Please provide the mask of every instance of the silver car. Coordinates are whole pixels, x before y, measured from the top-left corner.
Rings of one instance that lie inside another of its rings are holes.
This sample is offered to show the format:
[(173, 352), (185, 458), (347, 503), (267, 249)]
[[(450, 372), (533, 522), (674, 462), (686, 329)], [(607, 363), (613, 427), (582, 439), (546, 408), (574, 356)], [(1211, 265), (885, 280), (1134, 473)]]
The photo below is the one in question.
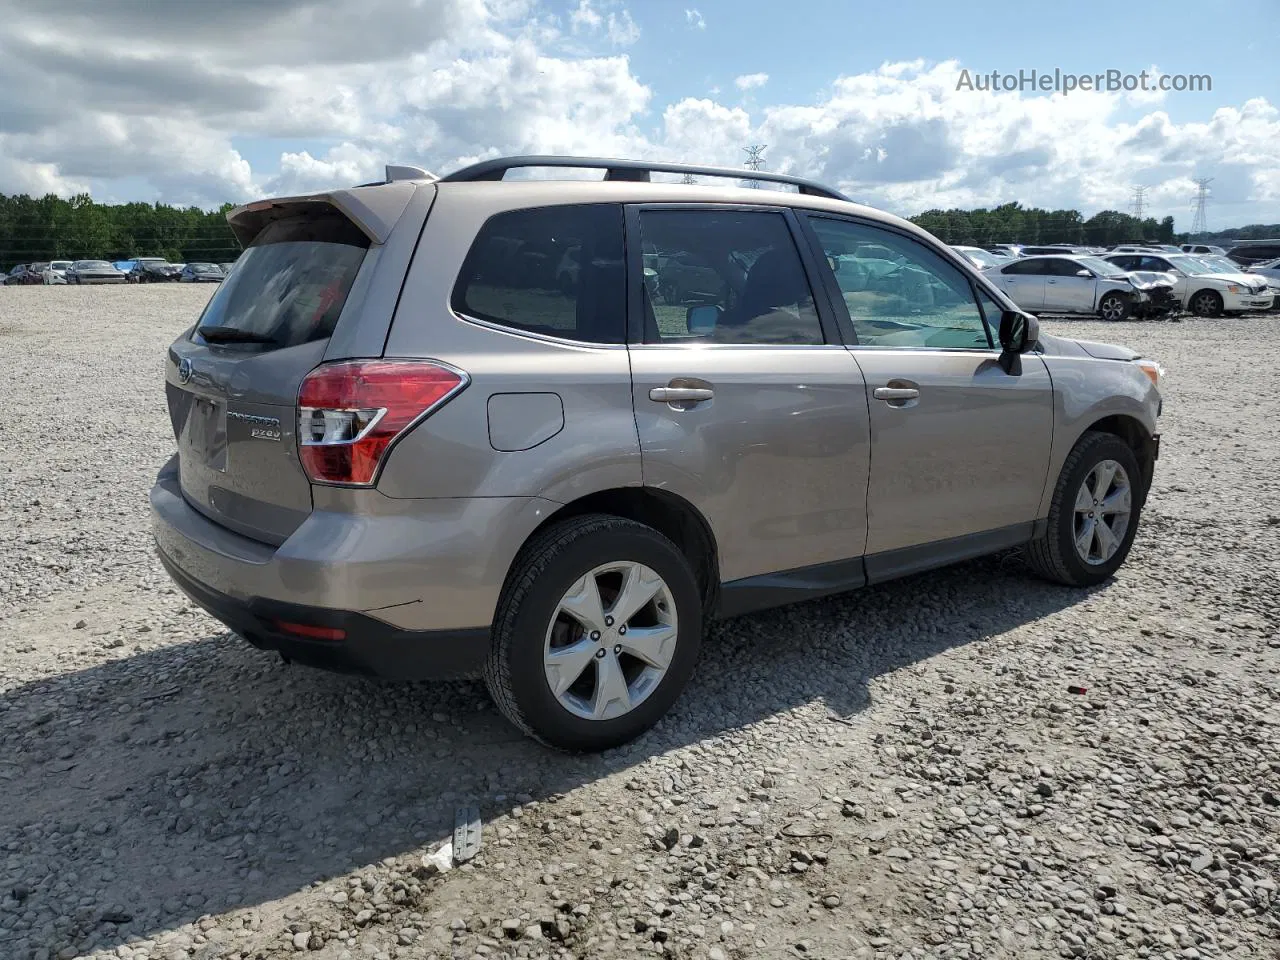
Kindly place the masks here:
[[(1036, 572), (1078, 588), (1106, 581), (1131, 550), (1159, 451), (1160, 366), (1123, 347), (1049, 336), (996, 285), (926, 231), (806, 180), (762, 174), (793, 192), (647, 182), (651, 171), (738, 180), (740, 170), (577, 158), (535, 157), (487, 161), (441, 178), (395, 166), (383, 183), (247, 204), (227, 214), (245, 252), (198, 318), (168, 349), (165, 388), (177, 449), (150, 491), (159, 558), (186, 594), (252, 644), (301, 663), (402, 679), (482, 674), (501, 711), (525, 732), (565, 750), (595, 750), (627, 742), (660, 719), (690, 679), (708, 621), (844, 591), (1018, 546)], [(531, 166), (603, 167), (604, 182), (503, 180), (508, 170)], [(576, 275), (566, 284), (560, 267), (575, 248)]]
[(1171, 309), (1176, 305), (1172, 296), (1173, 279), (1159, 275), (1127, 271), (1099, 257), (1074, 255), (1028, 256), (988, 270), (987, 274), (1021, 309), (1034, 312), (1095, 315), (1109, 321), (1120, 321), (1134, 313), (1141, 314)]
[(81, 260), (73, 262), (66, 270), (65, 278), (67, 283), (80, 285), (91, 284), (113, 284), (126, 282), (126, 275), (109, 262), (100, 260)]

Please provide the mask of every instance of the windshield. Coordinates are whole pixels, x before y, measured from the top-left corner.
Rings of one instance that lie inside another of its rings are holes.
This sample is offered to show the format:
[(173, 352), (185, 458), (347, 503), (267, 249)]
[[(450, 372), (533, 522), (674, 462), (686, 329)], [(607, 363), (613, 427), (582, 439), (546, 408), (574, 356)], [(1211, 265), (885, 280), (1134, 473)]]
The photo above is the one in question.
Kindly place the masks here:
[(1235, 274), (1243, 272), (1243, 268), (1238, 264), (1224, 256), (1209, 254), (1200, 254), (1194, 258), (1198, 260), (1212, 268), (1213, 272)]
[(65, 270), (71, 266), (71, 261), (62, 261), (60, 260), (51, 262), (51, 268), (55, 270)]
[(1088, 268), (1098, 275), (1104, 277), (1120, 276), (1126, 272), (1114, 264), (1097, 257), (1084, 256), (1075, 258), (1077, 263)]
[[(1212, 267), (1202, 259), (1186, 255), (1170, 256), (1166, 258), (1172, 265), (1186, 274), (1194, 276), (1220, 272), (1218, 268)], [(1232, 271), (1238, 273), (1238, 268)]]
[(228, 339), (228, 331), (265, 338), (280, 348), (330, 337), (368, 248), (370, 240), (336, 210), (327, 213), (282, 218), (267, 225), (246, 249), (209, 302), (197, 326), (196, 333), (218, 330), (220, 339)]
[(214, 272), (218, 272), (216, 266), (215, 268), (212, 264), (204, 263), (189, 264), (189, 269), (195, 272), (207, 273)]
[(113, 269), (110, 264), (104, 261), (81, 261), (76, 264), (76, 269)]

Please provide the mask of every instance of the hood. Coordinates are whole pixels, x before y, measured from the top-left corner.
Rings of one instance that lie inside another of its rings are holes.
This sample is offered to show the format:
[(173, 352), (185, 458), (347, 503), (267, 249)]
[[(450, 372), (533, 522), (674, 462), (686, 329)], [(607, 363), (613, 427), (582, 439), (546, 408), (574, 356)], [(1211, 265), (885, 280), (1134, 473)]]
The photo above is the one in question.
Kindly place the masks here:
[(1130, 361), (1140, 358), (1141, 354), (1128, 348), (1102, 342), (1072, 339), (1041, 333), (1039, 343), (1044, 354), (1052, 356), (1087, 356), (1097, 359)]
[(1176, 283), (1176, 279), (1171, 273), (1155, 271), (1127, 271), (1125, 275), (1139, 288), (1145, 288), (1153, 286), (1166, 286), (1173, 287)]
[(1242, 273), (1223, 273), (1203, 274), (1190, 278), (1194, 281), (1207, 279), (1220, 282), (1247, 286), (1256, 288), (1260, 280), (1265, 287), (1265, 279), (1256, 275)]

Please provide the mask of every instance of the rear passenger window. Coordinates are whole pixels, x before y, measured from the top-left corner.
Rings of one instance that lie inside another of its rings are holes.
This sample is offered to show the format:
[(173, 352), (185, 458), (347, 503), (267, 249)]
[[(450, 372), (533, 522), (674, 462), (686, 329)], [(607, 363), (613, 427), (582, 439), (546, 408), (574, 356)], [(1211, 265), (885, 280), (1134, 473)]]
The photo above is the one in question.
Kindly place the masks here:
[(770, 212), (693, 210), (643, 210), (640, 214), (644, 278), (645, 342), (787, 345), (823, 344), (824, 340), (812, 293), (790, 230), (782, 214)]
[(530, 333), (585, 342), (617, 344), (625, 342), (625, 292), (622, 207), (614, 204), (558, 206), (514, 211), (496, 215), (484, 224), (465, 260), (452, 296), (453, 309), (461, 315)]

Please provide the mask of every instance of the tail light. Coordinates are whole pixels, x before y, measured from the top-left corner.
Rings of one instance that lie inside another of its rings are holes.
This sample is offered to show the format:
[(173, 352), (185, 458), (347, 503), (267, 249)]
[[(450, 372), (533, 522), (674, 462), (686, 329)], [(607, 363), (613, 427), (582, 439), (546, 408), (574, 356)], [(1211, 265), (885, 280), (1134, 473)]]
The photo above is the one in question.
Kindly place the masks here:
[(301, 464), (312, 482), (371, 487), (393, 444), (407, 431), (462, 390), (469, 381), (465, 373), (437, 361), (401, 360), (355, 360), (322, 365), (306, 376), (299, 389), (298, 433)]

